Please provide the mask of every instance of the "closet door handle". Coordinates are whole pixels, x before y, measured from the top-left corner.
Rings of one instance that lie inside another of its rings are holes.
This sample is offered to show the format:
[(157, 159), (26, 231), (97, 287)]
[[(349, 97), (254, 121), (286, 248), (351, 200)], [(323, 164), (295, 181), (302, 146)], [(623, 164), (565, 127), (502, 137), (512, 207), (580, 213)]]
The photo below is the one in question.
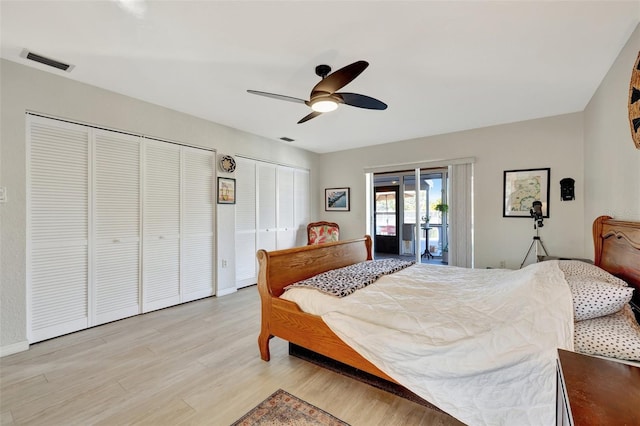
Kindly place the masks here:
[(119, 239), (114, 239), (113, 241), (114, 243), (118, 243), (122, 241)]

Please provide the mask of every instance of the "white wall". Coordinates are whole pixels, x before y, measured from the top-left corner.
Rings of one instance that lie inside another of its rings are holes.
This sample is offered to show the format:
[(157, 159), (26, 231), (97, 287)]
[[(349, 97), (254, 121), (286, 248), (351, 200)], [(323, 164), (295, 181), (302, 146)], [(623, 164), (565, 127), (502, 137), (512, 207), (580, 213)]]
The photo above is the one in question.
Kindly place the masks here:
[[(640, 221), (640, 150), (636, 149), (632, 139), (628, 116), (628, 101), (631, 73), (640, 49), (640, 26), (638, 26), (619, 55), (584, 111), (585, 155), (585, 234), (591, 235), (591, 224), (596, 217), (605, 214), (618, 219)], [(586, 242), (586, 251), (594, 250), (589, 238)]]
[[(26, 343), (26, 185), (25, 111), (33, 111), (81, 122), (88, 123), (217, 150), (218, 154), (243, 155), (258, 159), (310, 169), (313, 186), (317, 155), (279, 142), (270, 140), (88, 85), (75, 82), (58, 74), (44, 72), (2, 59), (0, 63), (0, 144), (0, 185), (7, 188), (8, 202), (0, 205), (0, 355), (23, 348)], [(218, 293), (227, 293), (235, 288), (233, 231), (235, 227), (234, 206), (220, 205), (217, 210)], [(227, 259), (228, 268), (220, 269), (221, 259)]]
[[(321, 212), (319, 218), (338, 222), (345, 238), (358, 237), (369, 231), (365, 228), (365, 196), (364, 167), (438, 160), (473, 156), (477, 159), (474, 167), (475, 251), (475, 267), (497, 266), (503, 259), (511, 269), (520, 265), (533, 236), (532, 224), (525, 219), (502, 218), (502, 171), (510, 169), (551, 167), (550, 216), (540, 234), (551, 255), (593, 258), (591, 224), (596, 217), (605, 214), (621, 219), (640, 221), (640, 150), (635, 149), (631, 136), (627, 109), (630, 75), (640, 47), (640, 25), (634, 32), (614, 63), (584, 112), (468, 131), (327, 154), (321, 157), (317, 192), (322, 195), (324, 188), (350, 186), (352, 191), (351, 212)], [(569, 176), (576, 180), (576, 201), (560, 202), (558, 180)]]
[[(504, 170), (551, 167), (550, 216), (540, 233), (551, 255), (592, 257), (591, 221), (603, 213), (623, 219), (640, 220), (640, 152), (632, 144), (626, 110), (630, 73), (640, 45), (640, 31), (637, 27), (584, 112), (327, 154), (320, 156), (273, 141), (80, 83), (4, 60), (0, 60), (0, 186), (7, 187), (9, 202), (0, 205), (0, 355), (5, 348), (20, 347), (26, 340), (26, 204), (25, 111), (29, 110), (210, 148), (225, 154), (240, 154), (259, 159), (310, 168), (312, 191), (311, 218), (338, 221), (344, 239), (365, 235), (365, 194), (364, 167), (475, 156), (475, 261), (477, 267), (498, 266), (503, 259), (511, 269), (519, 266), (533, 236), (531, 219), (502, 218), (502, 179)], [(231, 206), (218, 206), (218, 223), (218, 260), (231, 260), (228, 270), (218, 269), (218, 286), (223, 292), (233, 287), (233, 245), (229, 243), (234, 215)], [(351, 212), (323, 212), (323, 188), (351, 186)], [(558, 181), (566, 176), (576, 179), (576, 201), (560, 202)]]
[[(481, 268), (489, 266), (498, 267), (501, 261), (505, 261), (508, 268), (518, 268), (533, 238), (533, 221), (529, 218), (502, 218), (503, 170), (551, 167), (550, 216), (545, 222), (540, 234), (550, 255), (584, 257), (584, 232), (583, 219), (584, 199), (582, 113), (571, 114), (400, 142), (326, 154), (321, 157), (317, 192), (322, 194), (324, 188), (349, 186), (352, 194), (350, 212), (322, 212), (322, 219), (334, 221), (341, 225), (341, 238), (356, 238), (366, 233), (365, 179), (363, 169), (369, 166), (421, 162), (468, 157), (475, 157), (474, 172), (475, 248), (475, 266)], [(576, 179), (576, 201), (560, 202), (559, 179), (570, 177)]]

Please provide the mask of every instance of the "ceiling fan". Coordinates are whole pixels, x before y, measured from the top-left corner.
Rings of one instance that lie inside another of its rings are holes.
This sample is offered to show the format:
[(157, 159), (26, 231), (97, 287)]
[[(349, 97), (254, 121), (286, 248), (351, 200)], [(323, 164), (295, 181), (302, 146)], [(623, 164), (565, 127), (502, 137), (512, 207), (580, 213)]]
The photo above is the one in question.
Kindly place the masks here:
[(313, 111), (297, 122), (299, 124), (303, 123), (324, 113), (336, 110), (339, 104), (344, 104), (361, 108), (377, 110), (385, 110), (388, 106), (380, 100), (368, 96), (355, 93), (341, 92), (336, 92), (352, 81), (368, 67), (369, 63), (361, 60), (346, 66), (330, 74), (332, 68), (327, 65), (318, 65), (315, 69), (316, 74), (323, 79), (315, 85), (311, 91), (309, 100), (254, 90), (247, 90), (248, 93), (298, 103), (303, 103), (309, 106)]

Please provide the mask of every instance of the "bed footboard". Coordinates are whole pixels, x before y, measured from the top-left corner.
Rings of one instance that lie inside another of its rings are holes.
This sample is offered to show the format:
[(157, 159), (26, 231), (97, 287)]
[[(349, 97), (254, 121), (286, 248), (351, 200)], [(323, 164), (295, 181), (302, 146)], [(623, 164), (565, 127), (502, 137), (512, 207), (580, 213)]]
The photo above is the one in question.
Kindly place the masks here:
[(294, 303), (279, 298), (286, 286), (329, 270), (372, 259), (371, 249), (372, 245), (370, 236), (363, 238), (269, 252), (260, 249), (257, 254), (259, 265), (258, 288), (261, 299), (261, 327), (258, 342), (261, 357), (265, 362), (270, 360), (269, 340), (276, 336), (295, 344), (390, 381), (395, 381), (376, 367), (340, 339), (318, 316), (305, 313)]

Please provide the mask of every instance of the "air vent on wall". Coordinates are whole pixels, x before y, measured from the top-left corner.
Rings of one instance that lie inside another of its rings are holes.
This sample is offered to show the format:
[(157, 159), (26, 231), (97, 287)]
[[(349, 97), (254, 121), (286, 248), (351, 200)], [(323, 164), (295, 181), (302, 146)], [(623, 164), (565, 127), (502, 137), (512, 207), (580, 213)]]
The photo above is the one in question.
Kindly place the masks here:
[(295, 140), (287, 137), (281, 137), (280, 139), (286, 142), (292, 142)]
[(74, 65), (67, 64), (44, 56), (34, 53), (24, 48), (20, 55), (21, 57), (41, 63), (45, 65), (53, 67), (64, 71), (69, 72), (74, 68)]

